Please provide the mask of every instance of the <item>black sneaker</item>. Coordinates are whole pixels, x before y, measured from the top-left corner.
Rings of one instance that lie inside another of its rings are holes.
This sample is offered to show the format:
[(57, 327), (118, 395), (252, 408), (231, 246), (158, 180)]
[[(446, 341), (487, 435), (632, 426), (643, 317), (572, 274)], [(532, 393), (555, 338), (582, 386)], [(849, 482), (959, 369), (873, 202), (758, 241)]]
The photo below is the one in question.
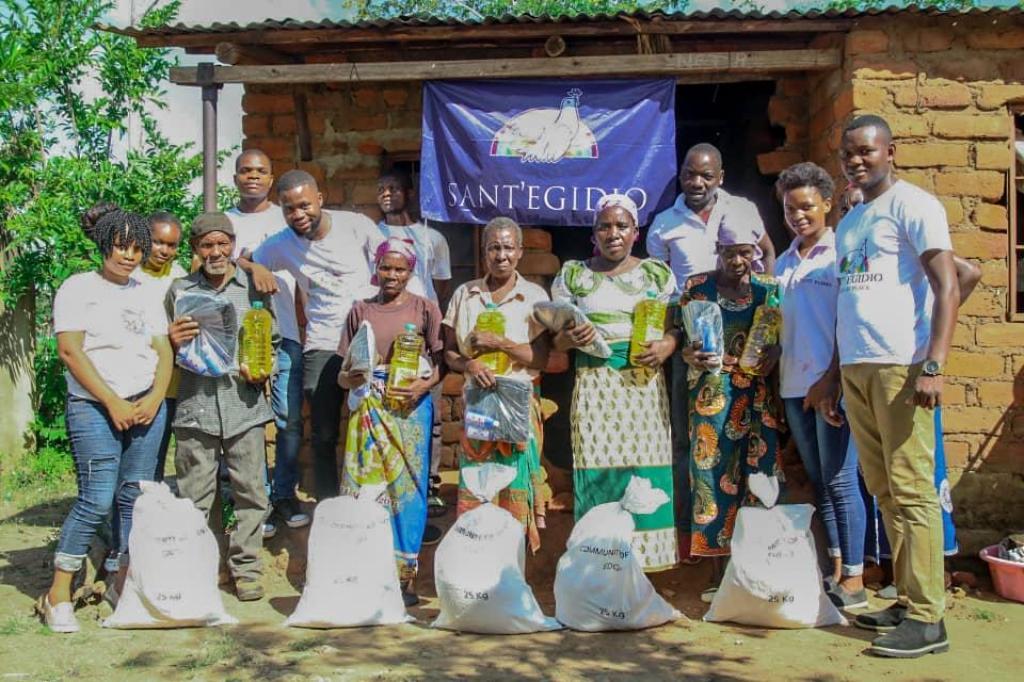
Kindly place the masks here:
[(941, 653), (949, 650), (949, 644), (944, 623), (941, 619), (938, 623), (927, 623), (910, 618), (905, 618), (899, 626), (891, 632), (875, 639), (869, 649), (870, 653), (883, 657), (898, 658), (916, 658), (929, 653)]
[(289, 528), (300, 528), (309, 525), (311, 520), (309, 515), (301, 510), (297, 500), (294, 498), (287, 498), (274, 503), (274, 509), (277, 514)]
[(422, 543), (424, 545), (433, 545), (438, 543), (441, 539), (444, 533), (440, 528), (429, 523), (425, 528)]
[(860, 609), (869, 606), (866, 590), (862, 589), (852, 593), (843, 589), (840, 585), (836, 584), (830, 589), (826, 591), (827, 596), (837, 608), (847, 610)]
[(897, 603), (883, 610), (859, 615), (855, 619), (854, 624), (863, 629), (886, 633), (894, 631), (906, 618), (907, 607)]

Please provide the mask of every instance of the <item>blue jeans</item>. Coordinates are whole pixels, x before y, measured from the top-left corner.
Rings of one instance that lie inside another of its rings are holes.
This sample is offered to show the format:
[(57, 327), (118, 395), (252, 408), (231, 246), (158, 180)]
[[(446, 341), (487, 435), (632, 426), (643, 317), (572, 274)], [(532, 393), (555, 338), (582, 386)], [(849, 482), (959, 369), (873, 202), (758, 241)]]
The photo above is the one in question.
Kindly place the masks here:
[(159, 445), (164, 432), (167, 408), (162, 404), (152, 423), (147, 426), (135, 426), (123, 432), (117, 430), (102, 405), (94, 401), (68, 395), (66, 420), (77, 476), (78, 496), (65, 520), (57, 546), (54, 563), (57, 569), (74, 573), (81, 567), (95, 533), (108, 517), (116, 499), (118, 516), (114, 523), (119, 553), (126, 556), (135, 500), (140, 493), (139, 481), (151, 481), (155, 471)]
[(853, 446), (848, 425), (838, 429), (830, 425), (814, 410), (803, 410), (803, 398), (786, 398), (784, 402), (788, 422), (806, 471), (815, 489), (819, 511), (826, 530), (830, 557), (842, 557), (842, 576), (854, 576), (863, 574), (866, 513), (858, 481), (856, 450)]
[(164, 480), (164, 473), (167, 453), (172, 432), (172, 425), (176, 409), (177, 398), (167, 397), (164, 402), (166, 411), (165, 426), (164, 431), (159, 446), (154, 479), (155, 481), (160, 482)]
[(277, 371), (271, 387), (271, 405), (274, 413), (277, 430), (275, 445), (275, 464), (273, 473), (271, 499), (275, 503), (295, 496), (298, 482), (298, 458), (303, 432), (302, 407), (303, 393), (302, 348), (299, 343), (290, 339), (283, 339), (277, 351)]

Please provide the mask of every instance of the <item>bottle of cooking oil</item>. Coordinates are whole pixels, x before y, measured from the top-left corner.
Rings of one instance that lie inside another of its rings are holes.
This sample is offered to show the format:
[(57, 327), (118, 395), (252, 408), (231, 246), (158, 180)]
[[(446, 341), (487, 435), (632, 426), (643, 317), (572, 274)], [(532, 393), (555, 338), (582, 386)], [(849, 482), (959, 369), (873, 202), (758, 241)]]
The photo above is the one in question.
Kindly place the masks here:
[(252, 377), (268, 377), (273, 369), (272, 327), (273, 323), (271, 314), (265, 309), (261, 301), (254, 301), (250, 309), (243, 318), (243, 329), (242, 350), (240, 363), (246, 365)]
[[(416, 379), (419, 373), (419, 362), (424, 342), (422, 337), (417, 333), (415, 324), (407, 323), (404, 332), (398, 335), (393, 342), (392, 356), (389, 369), (388, 382), (388, 387), (403, 387), (408, 385)], [(388, 406), (392, 409), (397, 410), (403, 408), (403, 402), (389, 397)]]
[(765, 303), (759, 306), (755, 311), (753, 321), (746, 342), (739, 360), (739, 369), (748, 374), (757, 375), (761, 373), (758, 368), (764, 352), (767, 347), (778, 343), (781, 331), (782, 317), (777, 291), (773, 290), (768, 293)]
[(629, 353), (629, 363), (637, 366), (637, 357), (646, 351), (648, 344), (663, 338), (666, 313), (667, 307), (665, 303), (658, 300), (656, 291), (650, 290), (646, 292), (646, 298), (637, 303), (634, 309), (632, 331)]
[[(494, 303), (487, 303), (485, 311), (478, 316), (475, 326), (475, 331), (488, 332), (504, 337), (506, 332), (506, 323), (505, 316)], [(481, 354), (477, 359), (498, 375), (504, 374), (508, 369), (510, 362), (509, 356), (500, 350)]]

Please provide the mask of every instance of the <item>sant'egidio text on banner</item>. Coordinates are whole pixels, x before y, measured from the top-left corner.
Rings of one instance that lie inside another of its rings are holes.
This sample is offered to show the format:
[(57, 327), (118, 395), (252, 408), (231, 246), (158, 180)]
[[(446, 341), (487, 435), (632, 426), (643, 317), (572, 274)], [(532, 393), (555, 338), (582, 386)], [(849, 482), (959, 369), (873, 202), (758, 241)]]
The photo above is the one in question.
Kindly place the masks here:
[(593, 225), (595, 204), (606, 193), (626, 193), (638, 204), (641, 225), (649, 223), (655, 213), (671, 204), (674, 197), (676, 170), (675, 135), (675, 82), (671, 79), (639, 80), (560, 80), (434, 81), (425, 83), (424, 93), (420, 199), (423, 216), (436, 221), (482, 224), (497, 216), (507, 216), (527, 225)]

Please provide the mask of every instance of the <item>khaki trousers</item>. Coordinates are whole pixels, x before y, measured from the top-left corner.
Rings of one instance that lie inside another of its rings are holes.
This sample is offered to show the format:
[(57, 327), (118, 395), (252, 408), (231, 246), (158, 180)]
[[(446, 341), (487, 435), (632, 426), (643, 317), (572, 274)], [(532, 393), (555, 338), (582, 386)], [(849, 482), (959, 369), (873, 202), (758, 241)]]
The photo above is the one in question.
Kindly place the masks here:
[(865, 363), (842, 366), (842, 375), (847, 414), (868, 491), (876, 497), (892, 549), (896, 584), (902, 599), (908, 602), (908, 617), (933, 624), (942, 619), (945, 607), (942, 519), (934, 478), (935, 431), (932, 411), (906, 403), (914, 396), (914, 382), (920, 371), (920, 363), (909, 366)]
[(225, 459), (230, 480), (238, 527), (230, 534), (228, 550), (228, 564), (233, 579), (259, 580), (261, 575), (260, 554), (262, 547), (262, 524), (268, 509), (264, 436), (264, 425), (259, 425), (231, 438), (226, 439), (191, 429), (175, 429), (176, 444), (175, 463), (178, 488), (181, 495), (193, 501), (197, 508), (208, 518), (215, 499), (220, 455)]

